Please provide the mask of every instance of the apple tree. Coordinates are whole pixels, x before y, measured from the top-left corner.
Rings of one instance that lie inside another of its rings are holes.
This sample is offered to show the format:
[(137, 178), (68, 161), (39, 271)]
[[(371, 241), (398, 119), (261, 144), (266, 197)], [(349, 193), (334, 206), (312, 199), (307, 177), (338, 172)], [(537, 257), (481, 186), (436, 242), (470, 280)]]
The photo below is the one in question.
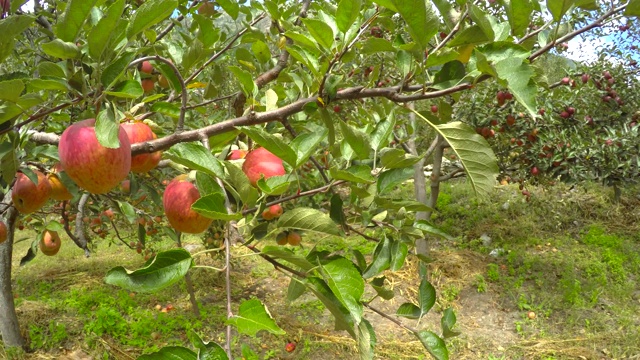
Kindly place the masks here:
[[(498, 174), (497, 158), (485, 138), (473, 128), (494, 114), (485, 109), (471, 114), (463, 110), (498, 86), (527, 118), (540, 122), (539, 101), (555, 89), (542, 77), (535, 60), (565, 42), (619, 16), (639, 16), (640, 1), (612, 2), (599, 8), (595, 0), (411, 1), (390, 0), (292, 1), (105, 0), (33, 1), (34, 11), (23, 10), (24, 1), (3, 2), (0, 90), (0, 149), (3, 195), (0, 211), (7, 234), (0, 247), (0, 330), (5, 346), (23, 346), (11, 292), (11, 260), (15, 229), (27, 226), (40, 234), (20, 263), (26, 264), (41, 255), (53, 254), (61, 233), (90, 255), (97, 241), (113, 241), (144, 255), (148, 262), (134, 272), (118, 266), (105, 275), (106, 283), (137, 291), (158, 291), (184, 278), (196, 313), (198, 304), (188, 275), (200, 259), (181, 248), (155, 253), (154, 239), (171, 238), (180, 246), (182, 233), (200, 234), (209, 251), (224, 251), (225, 263), (218, 271), (225, 273), (227, 298), (227, 343), (205, 343), (198, 335), (190, 338), (197, 352), (185, 347), (164, 348), (156, 356), (233, 358), (232, 332), (251, 335), (263, 330), (282, 336), (283, 331), (258, 299), (232, 304), (231, 259), (241, 245), (291, 277), (288, 291), (292, 301), (307, 291), (318, 297), (335, 318), (336, 328), (355, 338), (361, 358), (373, 358), (376, 340), (375, 328), (366, 318), (372, 311), (416, 336), (434, 358), (448, 359), (445, 338), (456, 335), (453, 310), (444, 310), (439, 330), (419, 322), (435, 303), (436, 293), (422, 270), (417, 300), (400, 305), (395, 315), (380, 311), (375, 301), (394, 297), (384, 274), (402, 269), (408, 255), (428, 261), (429, 236), (447, 236), (430, 222), (440, 182), (463, 174), (479, 195), (490, 195)], [(313, 248), (315, 233), (340, 237), (356, 234), (376, 245), (370, 254), (355, 250), (330, 253)], [(416, 200), (399, 198), (395, 188), (415, 178)], [(445, 150), (459, 159), (460, 169), (445, 173), (441, 165)], [(426, 160), (433, 160), (429, 199), (423, 169)], [(587, 21), (575, 22), (576, 15), (593, 14)]]

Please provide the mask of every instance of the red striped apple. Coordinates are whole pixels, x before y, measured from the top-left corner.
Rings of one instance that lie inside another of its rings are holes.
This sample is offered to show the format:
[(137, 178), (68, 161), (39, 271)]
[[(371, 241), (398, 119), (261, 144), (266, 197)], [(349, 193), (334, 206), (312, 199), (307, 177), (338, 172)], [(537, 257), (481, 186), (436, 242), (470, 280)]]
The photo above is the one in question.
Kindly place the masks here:
[(0, 244), (2, 244), (7, 238), (7, 234), (8, 230), (6, 224), (2, 221), (0, 221)]
[[(131, 144), (144, 142), (156, 139), (157, 137), (148, 125), (142, 122), (135, 122), (131, 123), (127, 123), (121, 124), (125, 131)], [(137, 173), (144, 173), (148, 172), (157, 166), (161, 159), (161, 151), (157, 151), (153, 153), (136, 155), (131, 158), (131, 171)]]
[(58, 149), (61, 164), (68, 176), (78, 185), (91, 193), (98, 194), (106, 193), (120, 184), (127, 176), (131, 168), (131, 147), (126, 131), (120, 125), (118, 136), (120, 144), (119, 148), (106, 148), (99, 143), (96, 135), (94, 119), (88, 119), (76, 123), (67, 128), (61, 136)]
[(12, 200), (16, 209), (23, 214), (33, 213), (43, 207), (50, 197), (52, 191), (51, 186), (47, 178), (42, 172), (36, 170), (33, 172), (37, 175), (38, 181), (37, 185), (22, 173), (17, 173), (17, 179), (12, 190)]
[(193, 183), (188, 180), (186, 175), (180, 175), (170, 182), (166, 188), (163, 197), (163, 204), (166, 217), (172, 227), (179, 232), (196, 234), (204, 231), (211, 225), (212, 220), (201, 215), (191, 209), (192, 204), (196, 202), (200, 197), (200, 193)]
[(264, 148), (257, 148), (246, 155), (245, 160), (242, 167), (243, 171), (253, 186), (256, 186), (257, 181), (263, 176), (267, 179), (273, 176), (278, 176), (285, 175), (285, 171), (282, 160)]

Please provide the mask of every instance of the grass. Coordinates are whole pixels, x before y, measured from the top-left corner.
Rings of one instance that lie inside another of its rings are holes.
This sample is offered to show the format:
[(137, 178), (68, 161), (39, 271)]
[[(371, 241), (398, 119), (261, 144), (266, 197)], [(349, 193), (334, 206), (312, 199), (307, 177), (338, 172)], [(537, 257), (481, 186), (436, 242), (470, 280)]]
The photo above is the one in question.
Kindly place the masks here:
[[(531, 201), (526, 203), (515, 186), (499, 187), (491, 198), (482, 202), (475, 198), (466, 184), (444, 184), (433, 221), (454, 237), (451, 241), (434, 239), (429, 274), (438, 294), (437, 304), (420, 326), (433, 330), (439, 329), (439, 313), (449, 307), (456, 309), (461, 336), (448, 341), (454, 359), (527, 359), (624, 358), (640, 354), (640, 293), (640, 201), (632, 191), (623, 194), (622, 203), (612, 203), (609, 189), (594, 186), (572, 189), (559, 185), (548, 190), (534, 189)], [(193, 316), (183, 281), (157, 294), (130, 293), (107, 285), (102, 280), (108, 269), (120, 265), (133, 269), (143, 265), (142, 257), (120, 246), (110, 244), (106, 239), (89, 260), (67, 240), (57, 257), (39, 256), (25, 266), (19, 268), (18, 261), (30, 245), (27, 241), (16, 243), (14, 255), (14, 290), (22, 328), (32, 353), (8, 354), (0, 347), (0, 357), (27, 359), (57, 358), (66, 353), (81, 351), (98, 359), (130, 359), (168, 345), (188, 345), (187, 335), (193, 330), (208, 341), (224, 342), (225, 320), (224, 280), (221, 274), (207, 269), (193, 269), (192, 276), (202, 317)], [(259, 354), (260, 359), (347, 359), (356, 356), (355, 343), (342, 332), (334, 332), (332, 318), (320, 301), (307, 294), (292, 303), (286, 301), (288, 279), (267, 263), (239, 248), (234, 248), (232, 291), (235, 311), (241, 300), (257, 297), (265, 303), (276, 321), (287, 333), (284, 337), (261, 333), (255, 338), (233, 335), (234, 350), (243, 344)], [(368, 313), (378, 333), (378, 359), (428, 359), (420, 344), (391, 323)], [(403, 301), (415, 299), (418, 280), (417, 261), (409, 256), (405, 270), (387, 274), (387, 279), (397, 297), (378, 305), (392, 314)], [(347, 254), (353, 249), (368, 253), (375, 244), (358, 237), (313, 237), (306, 235), (301, 252), (312, 248)], [(222, 268), (222, 257), (218, 254), (197, 260), (203, 264)], [(297, 342), (297, 350), (291, 354), (284, 352), (284, 345), (289, 341)], [(160, 240), (154, 246), (160, 250), (174, 246), (169, 240)], [(176, 309), (163, 314), (155, 308), (173, 305)], [(191, 236), (185, 241), (196, 245), (201, 240)], [(33, 238), (33, 233), (24, 231), (18, 237)], [(412, 193), (408, 188), (399, 190), (399, 195)]]

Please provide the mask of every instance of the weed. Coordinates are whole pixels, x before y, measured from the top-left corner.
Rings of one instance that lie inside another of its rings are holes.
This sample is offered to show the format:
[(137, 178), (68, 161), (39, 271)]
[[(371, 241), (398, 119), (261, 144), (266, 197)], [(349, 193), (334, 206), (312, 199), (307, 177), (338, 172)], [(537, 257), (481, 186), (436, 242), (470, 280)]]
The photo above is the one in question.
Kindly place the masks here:
[(498, 282), (501, 276), (500, 273), (499, 266), (496, 264), (492, 263), (487, 265), (487, 277), (489, 281), (494, 282)]
[(476, 286), (477, 290), (479, 293), (483, 293), (487, 291), (487, 284), (483, 275), (478, 274), (477, 276), (476, 274)]

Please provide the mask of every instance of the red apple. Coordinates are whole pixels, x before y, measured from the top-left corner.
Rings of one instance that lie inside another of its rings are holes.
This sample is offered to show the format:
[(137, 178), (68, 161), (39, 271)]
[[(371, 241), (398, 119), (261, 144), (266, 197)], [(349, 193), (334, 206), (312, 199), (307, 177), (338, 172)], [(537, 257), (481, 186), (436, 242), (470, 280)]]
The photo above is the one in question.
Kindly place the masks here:
[(165, 76), (161, 75), (159, 75), (158, 78), (158, 84), (161, 88), (166, 89), (168, 89), (170, 85), (168, 80)]
[(538, 168), (534, 166), (531, 170), (531, 175), (536, 176), (539, 174), (539, 170)]
[(6, 225), (3, 221), (0, 221), (0, 244), (1, 244), (6, 241), (7, 237), (8, 229)]
[(290, 244), (288, 245), (297, 246), (301, 243), (301, 235), (298, 233), (294, 231), (293, 231), (289, 233), (287, 237), (287, 242)]
[(436, 105), (431, 105), (431, 112), (436, 113), (438, 112), (438, 106)]
[[(149, 126), (142, 122), (134, 122), (132, 123), (126, 123), (122, 124), (122, 127), (125, 131), (131, 144), (145, 142), (153, 140), (157, 138), (157, 135), (153, 132)], [(131, 171), (137, 173), (144, 173), (148, 172), (157, 166), (161, 159), (161, 151), (157, 151), (152, 153), (133, 156), (131, 160)]]
[(237, 160), (244, 159), (248, 151), (239, 149), (240, 150), (232, 150), (227, 157), (227, 160)]
[(50, 197), (52, 189), (48, 180), (44, 174), (36, 170), (33, 172), (37, 175), (38, 181), (38, 185), (34, 184), (27, 176), (22, 173), (17, 173), (17, 179), (12, 190), (12, 200), (15, 207), (20, 213), (25, 214), (33, 213), (43, 207)]
[(94, 119), (88, 119), (74, 124), (67, 128), (61, 136), (58, 149), (60, 161), (68, 176), (81, 187), (93, 194), (104, 194), (117, 186), (120, 182), (126, 178), (131, 168), (131, 146), (125, 130), (120, 126), (118, 137), (121, 146), (117, 149), (107, 148), (99, 143), (96, 136)]
[(215, 8), (213, 4), (212, 3), (208, 1), (204, 1), (200, 7), (198, 9), (198, 14), (205, 16), (212, 16), (216, 14)]
[(61, 246), (61, 241), (59, 236), (56, 231), (45, 230), (39, 243), (39, 247), (41, 252), (45, 255), (50, 256), (56, 255), (59, 251)]
[(277, 218), (283, 214), (283, 210), (280, 204), (276, 204), (271, 206), (264, 211), (263, 210), (262, 217), (266, 220), (271, 220)]
[(141, 81), (141, 85), (145, 93), (151, 92), (154, 89), (155, 83), (153, 80), (154, 79), (144, 79), (142, 80)]
[(147, 74), (151, 74), (153, 72), (153, 68), (152, 64), (148, 61), (143, 61), (140, 67), (140, 71)]
[(204, 231), (211, 225), (212, 220), (201, 215), (191, 209), (192, 204), (200, 198), (200, 194), (197, 188), (188, 180), (186, 175), (180, 175), (170, 182), (166, 188), (163, 197), (163, 203), (164, 209), (167, 219), (172, 227), (176, 230), (185, 233), (191, 233), (196, 234)]
[(263, 175), (265, 179), (275, 176), (285, 175), (285, 171), (282, 160), (264, 148), (257, 148), (246, 155), (242, 169), (252, 185), (255, 186), (257, 182)]
[(120, 185), (120, 188), (123, 193), (129, 194), (131, 189), (130, 188), (130, 181), (131, 180), (127, 179), (123, 181), (122, 181)]

